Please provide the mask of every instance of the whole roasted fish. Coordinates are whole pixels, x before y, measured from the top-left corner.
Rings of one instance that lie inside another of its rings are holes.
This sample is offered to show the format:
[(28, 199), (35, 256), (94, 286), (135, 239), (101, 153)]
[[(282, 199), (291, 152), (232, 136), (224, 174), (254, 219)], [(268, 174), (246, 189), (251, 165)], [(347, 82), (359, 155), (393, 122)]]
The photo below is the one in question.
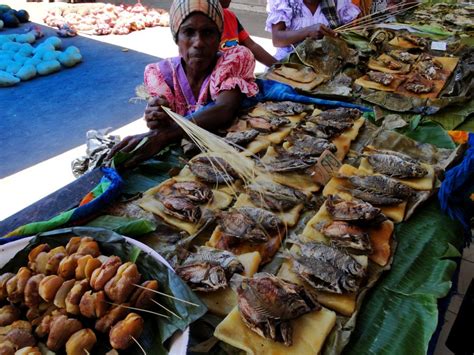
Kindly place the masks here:
[(348, 292), (351, 293), (358, 291), (362, 278), (366, 275), (366, 270), (352, 257), (348, 254), (336, 248), (317, 242), (305, 243), (300, 245), (300, 253), (296, 254), (292, 254), (293, 262), (293, 270), (301, 277), (317, 290), (326, 291), (339, 294)]
[(304, 104), (290, 101), (281, 101), (279, 102), (266, 102), (261, 105), (267, 110), (278, 116), (289, 116), (299, 114), (306, 110), (308, 106)]
[(302, 131), (295, 130), (287, 137), (287, 141), (292, 144), (288, 149), (289, 152), (294, 155), (302, 158), (315, 157), (319, 156), (326, 150), (333, 152), (337, 151), (337, 147), (332, 143), (326, 139), (314, 137), (310, 135), (306, 134)]
[(337, 121), (353, 121), (359, 118), (362, 114), (360, 110), (351, 108), (335, 108), (337, 109), (332, 109), (326, 110), (320, 113), (319, 115), (322, 119), (326, 120)]
[(249, 130), (237, 132), (231, 132), (226, 135), (225, 138), (226, 141), (236, 145), (243, 146), (254, 140), (258, 135), (259, 133), (256, 129), (251, 129)]
[(403, 85), (407, 90), (417, 94), (421, 94), (428, 93), (432, 92), (434, 88), (434, 83), (421, 77), (421, 75), (417, 74), (411, 78), (404, 83)]
[(227, 287), (229, 281), (233, 274), (244, 272), (244, 267), (233, 253), (227, 251), (205, 247), (198, 247), (196, 253), (190, 254), (182, 264), (176, 270), (177, 274), (186, 282), (188, 283), (193, 290), (206, 292), (213, 291)]
[(239, 207), (238, 211), (245, 214), (251, 218), (257, 225), (266, 230), (280, 230), (283, 226), (283, 222), (278, 216), (271, 212), (261, 208), (249, 207)]
[(390, 74), (372, 71), (369, 71), (367, 74), (370, 80), (374, 82), (379, 83), (385, 86), (386, 86), (390, 85), (393, 81), (394, 80), (394, 76)]
[(372, 251), (371, 242), (368, 234), (361, 227), (342, 221), (333, 221), (333, 222), (323, 227), (321, 231), (326, 237), (330, 238), (330, 244), (337, 248), (348, 249), (350, 252), (360, 254), (370, 254)]
[(305, 202), (307, 198), (305, 194), (296, 189), (269, 181), (260, 181), (247, 186), (246, 190), (254, 204), (259, 207), (263, 208), (267, 208), (274, 211), (285, 211), (292, 208), (298, 204)]
[(350, 183), (355, 187), (361, 190), (375, 193), (399, 198), (403, 199), (407, 199), (413, 195), (414, 191), (410, 187), (384, 175), (371, 175), (367, 176), (353, 176), (349, 177)]
[(333, 220), (339, 221), (360, 222), (374, 224), (381, 223), (386, 219), (379, 208), (372, 206), (370, 203), (358, 200), (346, 201), (342, 199), (337, 195), (328, 195), (326, 202), (326, 208)]
[(234, 169), (223, 159), (219, 157), (198, 157), (190, 160), (189, 166), (193, 174), (202, 180), (211, 183), (230, 183), (234, 181), (238, 176)]
[[(211, 189), (204, 184), (196, 181), (184, 181), (182, 182), (177, 182), (170, 186), (171, 189), (167, 195), (172, 195), (176, 197), (185, 197), (194, 202), (199, 203), (205, 203), (210, 201), (213, 197), (213, 193)], [(164, 191), (160, 191), (161, 194), (164, 195)]]
[(251, 127), (256, 130), (263, 133), (270, 133), (275, 131), (282, 126), (289, 124), (290, 120), (285, 117), (274, 116), (268, 117), (259, 117), (245, 116), (241, 118), (245, 119)]
[(225, 236), (234, 238), (243, 241), (247, 241), (257, 243), (263, 243), (267, 241), (271, 238), (270, 234), (263, 228), (262, 228), (250, 217), (248, 215), (237, 210), (232, 210), (227, 212), (220, 212), (218, 215), (218, 222), (222, 232)]
[(317, 161), (317, 157), (313, 157), (303, 158), (296, 156), (282, 147), (276, 146), (275, 145), (274, 149), (278, 156), (264, 162), (260, 162), (263, 167), (266, 171), (273, 172), (284, 172), (299, 171), (304, 170), (314, 165)]
[(200, 207), (194, 203), (189, 199), (185, 197), (177, 197), (170, 195), (172, 196), (164, 196), (159, 198), (161, 202), (165, 208), (163, 212), (170, 215), (182, 220), (190, 222), (195, 223), (199, 221), (202, 215)]
[(400, 155), (393, 154), (386, 152), (378, 152), (371, 154), (367, 157), (368, 161), (375, 171), (392, 177), (401, 178), (420, 178), (427, 175), (428, 171), (420, 164), (411, 160), (413, 159), (407, 160), (403, 159)]
[(242, 320), (250, 329), (261, 336), (284, 344), (287, 346), (292, 346), (292, 328), (289, 321), (312, 311), (319, 311), (321, 307), (313, 295), (303, 287), (285, 281), (267, 273), (259, 273), (248, 279), (244, 279), (241, 284), (237, 289), (238, 301), (238, 306)]

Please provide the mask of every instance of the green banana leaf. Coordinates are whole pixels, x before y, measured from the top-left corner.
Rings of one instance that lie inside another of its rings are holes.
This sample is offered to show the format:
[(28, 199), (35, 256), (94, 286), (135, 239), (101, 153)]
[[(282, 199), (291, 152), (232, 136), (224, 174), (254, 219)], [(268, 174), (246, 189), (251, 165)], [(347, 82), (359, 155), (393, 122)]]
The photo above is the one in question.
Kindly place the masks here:
[(472, 117), (468, 119), (463, 123), (460, 126), (456, 127), (456, 130), (461, 130), (470, 132), (474, 132), (474, 117)]
[[(145, 350), (147, 354), (167, 354), (164, 344), (177, 330), (183, 330), (206, 313), (207, 308), (180, 278), (171, 270), (150, 255), (143, 253), (140, 249), (129, 243), (120, 235), (108, 230), (88, 227), (74, 227), (43, 233), (33, 238), (25, 248), (20, 251), (0, 270), (0, 274), (7, 272), (16, 272), (20, 266), (25, 266), (28, 262), (28, 254), (37, 244), (47, 243), (52, 247), (66, 245), (70, 238), (74, 236), (91, 236), (98, 242), (102, 253), (106, 255), (117, 255), (124, 261), (135, 261), (143, 278), (147, 280), (156, 279), (160, 286), (160, 291), (194, 303), (199, 306), (193, 306), (169, 298), (160, 296), (157, 301), (181, 316), (182, 320), (175, 317), (167, 319), (144, 313), (141, 314), (145, 322), (144, 330), (138, 340), (140, 344)], [(111, 349), (108, 340), (108, 335), (97, 334), (98, 341), (94, 348), (94, 354), (104, 354)], [(86, 327), (94, 328), (94, 320), (80, 319)], [(134, 347), (127, 350), (129, 354), (137, 354), (142, 353), (138, 347)]]
[(426, 354), (429, 342), (436, 328), (438, 320), (437, 299), (446, 296), (450, 289), (452, 275), (456, 267), (456, 262), (445, 258), (454, 255), (452, 246), (461, 248), (463, 235), (461, 225), (440, 212), (437, 199), (431, 199), (429, 203), (418, 210), (411, 219), (397, 226), (395, 234), (398, 240), (398, 244), (391, 270), (380, 281), (366, 298), (358, 317), (356, 327), (350, 341), (343, 354), (375, 354), (379, 355), (392, 354)]
[(474, 100), (471, 100), (465, 104), (453, 106), (448, 107), (433, 115), (429, 115), (429, 119), (442, 125), (444, 129), (449, 130), (454, 130), (464, 122), (468, 117), (474, 113)]
[(440, 148), (455, 149), (455, 144), (442, 126), (428, 119), (421, 119), (421, 116), (415, 115), (411, 121), (409, 126), (398, 131), (399, 132), (416, 141), (422, 143), (428, 143)]
[(104, 228), (126, 236), (138, 236), (146, 234), (152, 232), (156, 229), (156, 225), (152, 222), (148, 220), (144, 219), (131, 218), (127, 217), (122, 217), (110, 215), (103, 215), (86, 224), (86, 226), (98, 228)]

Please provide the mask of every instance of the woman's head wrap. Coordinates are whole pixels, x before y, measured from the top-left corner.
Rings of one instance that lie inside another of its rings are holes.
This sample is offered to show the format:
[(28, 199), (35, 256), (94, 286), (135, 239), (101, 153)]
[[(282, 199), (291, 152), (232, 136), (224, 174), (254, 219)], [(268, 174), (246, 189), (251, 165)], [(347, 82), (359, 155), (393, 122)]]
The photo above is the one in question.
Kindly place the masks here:
[(223, 17), (223, 10), (218, 0), (174, 0), (170, 9), (170, 27), (174, 40), (177, 41), (177, 36), (180, 26), (190, 14), (197, 12), (203, 13), (216, 23), (217, 26), (220, 33), (222, 33), (224, 24)]

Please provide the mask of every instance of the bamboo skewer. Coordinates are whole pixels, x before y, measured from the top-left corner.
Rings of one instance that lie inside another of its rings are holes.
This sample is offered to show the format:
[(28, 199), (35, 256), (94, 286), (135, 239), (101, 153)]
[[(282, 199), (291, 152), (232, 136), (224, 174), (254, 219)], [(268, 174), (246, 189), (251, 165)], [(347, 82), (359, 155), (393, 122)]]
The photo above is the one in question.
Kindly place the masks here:
[[(169, 298), (174, 299), (181, 302), (192, 305), (192, 306), (199, 307), (200, 305), (175, 297), (162, 292), (150, 289), (140, 285), (134, 284), (133, 284), (134, 286), (145, 289), (145, 290), (153, 292), (158, 294)], [(169, 318), (168, 316), (165, 317)]]
[(169, 319), (169, 316), (155, 312), (148, 310), (134, 307), (122, 305), (123, 304), (118, 304), (111, 302), (105, 301), (108, 303), (112, 305), (128, 309), (130, 309), (145, 312), (149, 313)]
[(389, 10), (400, 6), (390, 7), (384, 10), (377, 13), (360, 18), (354, 20), (350, 22), (335, 29), (334, 31), (338, 33), (342, 33), (354, 30), (358, 28), (367, 28), (367, 26), (372, 26), (382, 22), (389, 18), (419, 6), (421, 5), (421, 3), (417, 3), (407, 7), (398, 9), (398, 10), (389, 13), (385, 13)]
[(151, 301), (171, 314), (180, 319), (182, 319), (179, 315), (173, 312), (153, 299), (151, 299)]
[(146, 352), (139, 342), (131, 335), (130, 334), (131, 339), (136, 343), (139, 348), (140, 348), (144, 355), (146, 355)]

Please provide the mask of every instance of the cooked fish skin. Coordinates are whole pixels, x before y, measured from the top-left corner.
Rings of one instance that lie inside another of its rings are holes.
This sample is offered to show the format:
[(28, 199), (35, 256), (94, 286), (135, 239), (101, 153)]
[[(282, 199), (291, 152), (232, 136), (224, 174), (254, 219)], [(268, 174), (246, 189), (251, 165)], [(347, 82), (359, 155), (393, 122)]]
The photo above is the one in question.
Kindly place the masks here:
[(402, 68), (402, 65), (399, 63), (391, 59), (387, 58), (383, 58), (382, 60), (381, 58), (381, 63), (387, 68), (393, 70), (398, 70)]
[(278, 230), (283, 227), (283, 222), (278, 216), (271, 212), (261, 208), (249, 207), (239, 207), (238, 211), (245, 214), (254, 220), (255, 223), (266, 230)]
[(383, 85), (386, 86), (390, 85), (393, 81), (394, 80), (394, 76), (390, 74), (372, 71), (369, 71), (367, 74), (370, 80)]
[(352, 256), (345, 252), (338, 249), (319, 242), (310, 242), (300, 245), (301, 252), (299, 253), (303, 256), (314, 259), (314, 260), (328, 262), (345, 273), (359, 278), (365, 276), (366, 271), (363, 266), (356, 261)]
[(429, 173), (426, 169), (419, 164), (410, 162), (403, 159), (395, 155), (375, 153), (368, 156), (368, 160), (370, 164), (376, 172), (393, 177), (400, 178), (420, 178), (425, 176)]
[(388, 196), (401, 198), (406, 199), (412, 196), (414, 193), (413, 189), (389, 177), (382, 175), (371, 175), (367, 176), (353, 176), (349, 177), (349, 181), (355, 188), (372, 192)]
[(282, 126), (286, 125), (290, 123), (289, 119), (285, 117), (274, 116), (268, 117), (260, 117), (244, 116), (243, 119), (245, 119), (251, 128), (263, 133), (269, 133), (273, 132), (277, 130)]
[(231, 143), (239, 146), (243, 146), (249, 143), (255, 139), (258, 136), (259, 132), (255, 129), (251, 129), (249, 130), (237, 132), (230, 132), (225, 136), (224, 140)]
[(263, 229), (258, 226), (252, 218), (247, 215), (236, 210), (234, 210), (227, 212), (223, 211), (218, 214), (218, 223), (221, 228), (222, 233), (228, 236), (240, 239), (244, 241), (249, 241), (257, 243), (262, 243), (266, 242), (270, 239), (270, 235)]
[(337, 109), (332, 109), (326, 110), (320, 113), (319, 115), (322, 119), (327, 120), (338, 121), (347, 120), (354, 121), (354, 120), (359, 118), (362, 114), (361, 110), (350, 108), (335, 108)]
[(388, 54), (393, 58), (407, 64), (411, 64), (414, 63), (416, 56), (409, 53), (410, 52), (397, 50), (393, 50), (388, 52)]
[(275, 341), (284, 343), (287, 347), (292, 345), (292, 329), (289, 321), (307, 313), (313, 311), (319, 311), (321, 307), (312, 294), (305, 290), (305, 288), (282, 280), (273, 275), (265, 273), (257, 273), (250, 279), (245, 279), (237, 289), (238, 299), (238, 305), (241, 317), (244, 323), (252, 330), (261, 336)]
[(210, 183), (230, 183), (234, 181), (238, 176), (234, 169), (223, 159), (219, 157), (198, 157), (190, 160), (189, 166), (193, 174), (197, 176), (200, 179)]
[(371, 222), (377, 220), (377, 222), (381, 222), (385, 219), (380, 208), (375, 207), (367, 202), (358, 200), (346, 201), (342, 199), (337, 195), (328, 195), (326, 202), (326, 208), (328, 212), (334, 220), (339, 221), (366, 222)]
[(183, 266), (202, 262), (220, 266), (225, 270), (226, 275), (228, 279), (235, 273), (240, 273), (244, 271), (244, 267), (235, 255), (229, 251), (217, 249), (209, 247), (203, 246), (197, 248), (196, 253), (191, 253), (182, 264)]
[(287, 137), (287, 141), (293, 144), (288, 149), (289, 152), (294, 155), (302, 158), (309, 157), (319, 156), (326, 150), (333, 152), (337, 151), (337, 147), (327, 139), (314, 137), (310, 135), (306, 134), (302, 131), (295, 130)]
[(199, 203), (204, 203), (208, 202), (212, 200), (213, 194), (212, 190), (204, 184), (197, 181), (187, 181), (183, 182), (178, 182), (174, 183), (171, 187), (171, 193), (177, 197), (185, 197), (194, 202)]
[(213, 265), (206, 262), (202, 262), (200, 263), (195, 263), (182, 266), (176, 268), (176, 273), (195, 291), (200, 291), (207, 292), (214, 291), (228, 287), (228, 282), (224, 268), (218, 265)]
[(191, 201), (188, 198), (182, 197), (165, 196), (161, 201), (165, 208), (164, 212), (177, 218), (186, 221), (194, 223), (199, 221), (201, 217), (201, 210), (199, 206), (197, 206)]
[(282, 101), (278, 102), (266, 102), (262, 104), (265, 109), (273, 113), (278, 116), (289, 116), (301, 113), (307, 109), (307, 105), (300, 103), (289, 101)]
[(325, 261), (315, 260), (314, 258), (303, 256), (298, 256), (293, 261), (293, 270), (302, 278), (311, 285), (314, 289), (338, 294), (347, 293), (353, 293), (358, 291), (359, 287), (359, 281), (354, 276), (348, 275), (330, 263)]
[(415, 76), (409, 80), (405, 82), (404, 87), (409, 91), (419, 94), (428, 93), (433, 91), (434, 87), (434, 83), (430, 81), (425, 81), (423, 82), (420, 77), (416, 76)]
[(375, 153), (389, 155), (391, 155), (399, 157), (399, 158), (411, 163), (415, 163), (413, 164), (419, 163), (417, 160), (406, 154), (399, 152), (391, 150), (386, 149), (372, 148), (373, 149), (369, 149)]
[(321, 231), (326, 237), (330, 238), (331, 245), (338, 248), (354, 250), (363, 254), (370, 254), (372, 251), (371, 242), (368, 234), (361, 228), (355, 225), (342, 221), (333, 221), (333, 222), (323, 227)]
[(403, 203), (401, 202), (405, 201), (401, 198), (386, 195), (381, 193), (377, 193), (372, 191), (357, 189), (359, 188), (355, 188), (350, 190), (351, 195), (354, 197), (374, 205), (385, 206), (397, 204)]
[(246, 190), (250, 197), (250, 198), (255, 205), (262, 208), (267, 208), (274, 211), (285, 211), (292, 208), (298, 204), (306, 202), (307, 198), (303, 193), (298, 190), (276, 183), (266, 181), (251, 184), (247, 186)]

